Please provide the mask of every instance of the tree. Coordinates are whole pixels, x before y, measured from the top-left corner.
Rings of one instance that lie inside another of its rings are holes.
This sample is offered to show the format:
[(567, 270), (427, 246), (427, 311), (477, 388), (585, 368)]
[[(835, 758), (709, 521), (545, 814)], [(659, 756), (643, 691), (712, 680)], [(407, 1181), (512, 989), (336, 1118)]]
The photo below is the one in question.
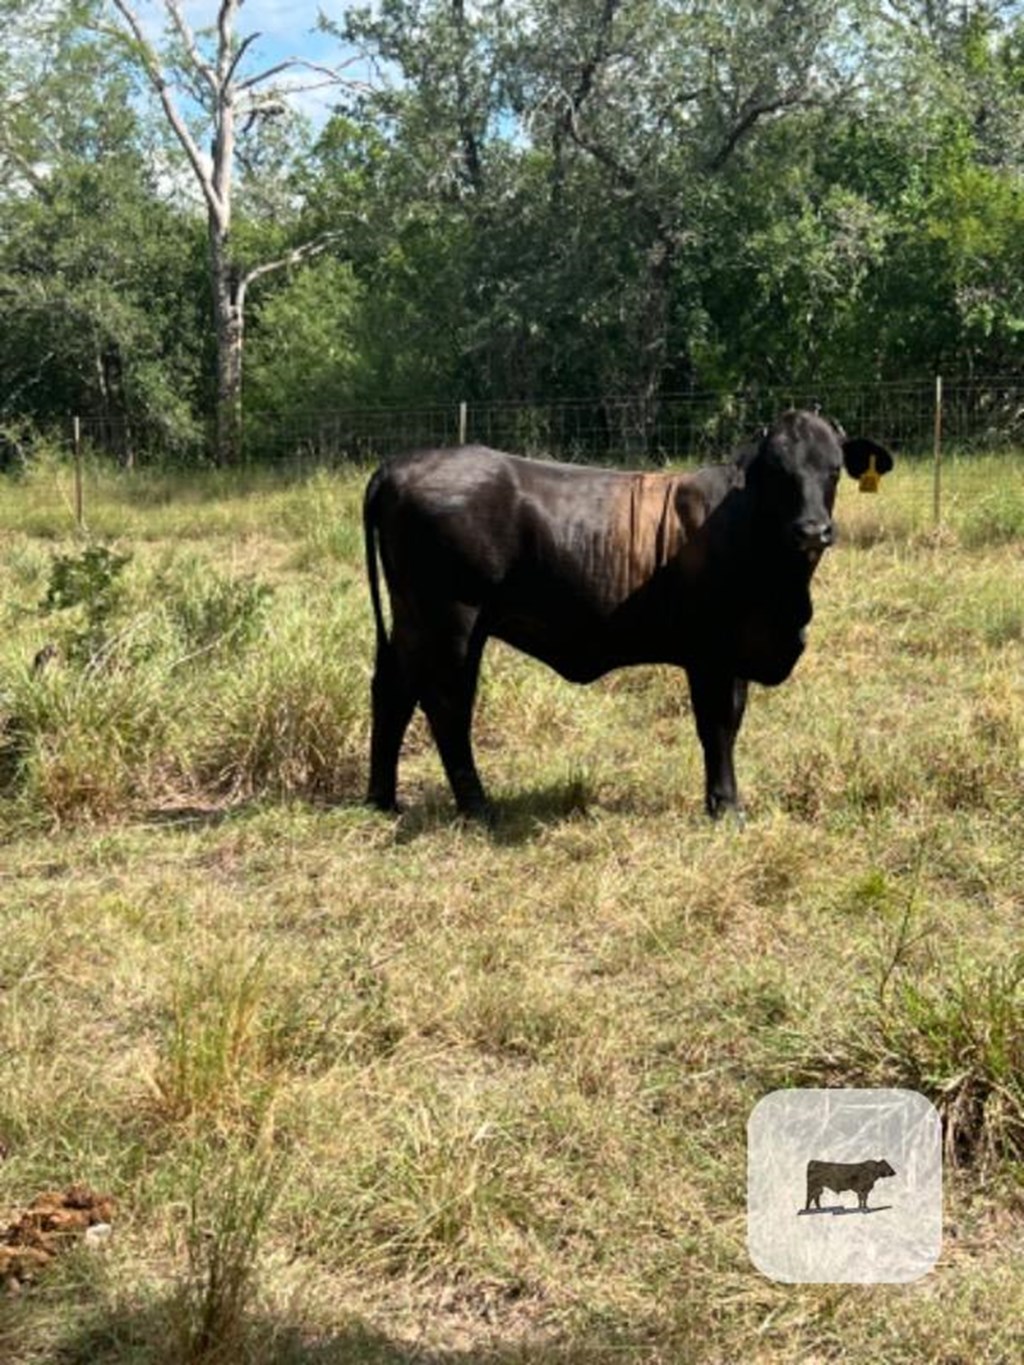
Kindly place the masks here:
[[(287, 112), (289, 98), (316, 85), (337, 84), (342, 72), (293, 56), (251, 73), (245, 71), (245, 60), (259, 34), (235, 35), (236, 19), (243, 0), (219, 0), (211, 52), (187, 22), (181, 0), (162, 0), (177, 45), (163, 56), (147, 34), (136, 10), (125, 0), (109, 0), (118, 22), (99, 21), (98, 30), (119, 40), (144, 73), (201, 194), (206, 211), (210, 276), (216, 344), (217, 379), (215, 457), (221, 463), (237, 461), (241, 449), (243, 352), (247, 293), (256, 280), (322, 252), (331, 238), (327, 234), (291, 245), (274, 256), (248, 262), (239, 248), (233, 213), (236, 167), (243, 154), (242, 143), (265, 132), (272, 121)], [(209, 153), (204, 152), (178, 92), (203, 114), (209, 133)], [(300, 70), (311, 78), (282, 87), (279, 77)]]
[(834, 0), (729, 0), (729, 4), (672, 0), (532, 0), (514, 7), (491, 2), (466, 7), (457, 0), (385, 0), (371, 11), (351, 12), (345, 32), (401, 75), (393, 90), (375, 93), (351, 114), (389, 128), (395, 174), (390, 184), (406, 197), (406, 219), (436, 224), (433, 238), (456, 244), (436, 307), (463, 358), (462, 392), (485, 391), (497, 396), (597, 390), (633, 399), (620, 440), (645, 444), (658, 394), (668, 383), (680, 386), (694, 379), (694, 340), (704, 325), (707, 255), (718, 253), (719, 204), (748, 173), (768, 129), (844, 101), (852, 84), (845, 7)]
[(635, 424), (641, 438), (666, 373), (683, 383), (694, 374), (688, 337), (699, 327), (708, 238), (717, 220), (716, 206), (733, 181), (744, 176), (763, 144), (764, 129), (844, 99), (851, 83), (836, 53), (842, 36), (843, 7), (834, 3), (792, 3), (788, 0), (733, 0), (728, 5), (658, 0), (605, 0), (600, 4), (539, 2), (524, 64), (523, 107), (535, 136), (549, 145), (551, 206), (556, 215), (569, 206), (572, 182), (597, 177), (610, 220), (624, 223), (630, 245), (620, 269), (627, 292), (623, 297), (620, 358), (605, 381), (636, 396)]
[(201, 243), (188, 219), (157, 194), (155, 164), (122, 62), (80, 30), (77, 11), (50, 6), (43, 12), (10, 15), (0, 88), (0, 363), (6, 380), (0, 402), (0, 421), (65, 422), (69, 412), (84, 413), (100, 424), (110, 445), (127, 457), (137, 438), (176, 449), (194, 438), (201, 332), (192, 277)]

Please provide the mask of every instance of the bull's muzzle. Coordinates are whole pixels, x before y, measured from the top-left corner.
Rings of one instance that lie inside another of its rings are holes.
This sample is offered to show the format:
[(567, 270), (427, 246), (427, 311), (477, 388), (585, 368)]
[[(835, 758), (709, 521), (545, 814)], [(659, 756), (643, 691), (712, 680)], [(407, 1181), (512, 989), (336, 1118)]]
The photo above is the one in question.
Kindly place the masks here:
[(818, 556), (834, 542), (835, 536), (834, 526), (831, 520), (814, 520), (808, 519), (797, 522), (793, 528), (794, 543), (801, 552), (811, 556)]

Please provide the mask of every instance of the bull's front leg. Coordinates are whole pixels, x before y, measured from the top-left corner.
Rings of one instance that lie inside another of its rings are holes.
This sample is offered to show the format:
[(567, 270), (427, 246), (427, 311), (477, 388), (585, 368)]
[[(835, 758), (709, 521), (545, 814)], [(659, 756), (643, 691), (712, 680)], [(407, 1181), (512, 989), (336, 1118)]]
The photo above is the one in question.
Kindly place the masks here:
[(728, 810), (739, 810), (739, 802), (734, 766), (734, 747), (745, 709), (748, 689), (747, 681), (727, 673), (693, 667), (687, 670), (692, 705), (705, 763), (705, 802), (708, 815), (715, 820)]

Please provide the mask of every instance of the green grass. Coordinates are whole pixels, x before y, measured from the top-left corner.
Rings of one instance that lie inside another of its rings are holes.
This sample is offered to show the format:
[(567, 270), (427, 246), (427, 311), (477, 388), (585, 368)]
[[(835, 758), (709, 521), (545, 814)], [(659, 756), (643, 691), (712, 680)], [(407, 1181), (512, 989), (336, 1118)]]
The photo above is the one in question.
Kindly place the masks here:
[[(88, 470), (86, 540), (75, 534), (59, 465), (3, 485), (0, 507), (0, 1131), (0, 1212), (12, 1214), (42, 1190), (82, 1180), (118, 1199), (114, 1236), (101, 1252), (71, 1251), (36, 1285), (0, 1302), (0, 1359), (110, 1365), (227, 1361), (271, 1365), (433, 1361), (1014, 1361), (1024, 1313), (1024, 1048), (1020, 924), (1024, 861), (1024, 612), (1019, 461), (962, 460), (945, 470), (945, 524), (932, 526), (930, 466), (901, 463), (874, 498), (843, 488), (839, 543), (820, 566), (808, 653), (784, 687), (754, 690), (737, 754), (748, 824), (709, 826), (702, 814), (700, 757), (681, 674), (665, 668), (626, 670), (581, 690), (500, 646), (487, 651), (476, 728), (480, 764), (501, 812), (493, 834), (458, 823), (422, 718), (410, 730), (400, 776), (407, 814), (394, 820), (363, 809), (372, 633), (358, 522), (362, 474), (148, 475)], [(787, 1084), (905, 1085), (930, 1094), (945, 1118), (947, 1238), (935, 1272), (906, 1287), (781, 1286), (761, 1278), (746, 1259), (745, 1119), (763, 1093)], [(130, 559), (63, 608), (43, 611), (55, 570), (100, 542)], [(34, 673), (35, 652), (52, 641), (59, 656)]]

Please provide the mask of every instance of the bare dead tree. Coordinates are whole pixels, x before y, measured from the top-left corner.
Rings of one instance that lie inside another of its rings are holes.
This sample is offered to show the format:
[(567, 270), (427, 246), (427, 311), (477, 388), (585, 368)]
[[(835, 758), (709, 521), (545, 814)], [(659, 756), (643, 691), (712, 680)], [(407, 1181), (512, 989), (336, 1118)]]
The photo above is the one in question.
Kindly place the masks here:
[[(216, 333), (217, 379), (215, 457), (219, 463), (237, 462), (241, 452), (243, 355), (246, 293), (253, 281), (322, 252), (336, 234), (322, 234), (273, 259), (246, 268), (234, 257), (232, 239), (232, 192), (239, 139), (263, 118), (283, 112), (290, 96), (345, 82), (344, 67), (331, 67), (292, 56), (251, 74), (243, 74), (243, 61), (260, 35), (254, 32), (239, 40), (234, 28), (243, 0), (220, 0), (216, 23), (215, 51), (207, 58), (185, 17), (181, 0), (163, 0), (164, 9), (182, 48), (190, 89), (207, 113), (211, 123), (210, 154), (203, 152), (184, 116), (170, 66), (163, 59), (128, 0), (110, 0), (120, 19), (102, 29), (127, 47), (159, 99), (166, 121), (184, 152), (206, 207), (213, 310)], [(302, 73), (303, 78), (282, 90), (272, 83), (285, 73)]]

